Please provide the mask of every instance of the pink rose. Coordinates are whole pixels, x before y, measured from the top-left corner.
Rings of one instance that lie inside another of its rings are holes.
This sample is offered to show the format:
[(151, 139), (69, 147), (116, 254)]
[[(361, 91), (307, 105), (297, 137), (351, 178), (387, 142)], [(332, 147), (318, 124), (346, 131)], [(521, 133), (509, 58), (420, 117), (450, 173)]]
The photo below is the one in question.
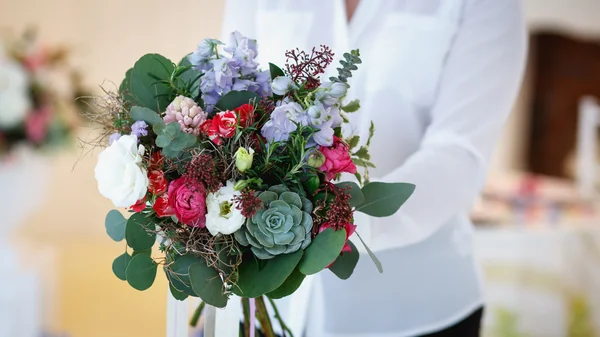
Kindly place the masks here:
[(321, 146), (319, 150), (325, 157), (325, 162), (319, 169), (324, 172), (329, 180), (334, 179), (337, 173), (349, 173), (353, 174), (356, 173), (357, 169), (350, 156), (349, 146), (338, 137), (334, 137), (334, 140), (332, 146), (328, 147)]
[(156, 213), (158, 217), (167, 217), (175, 214), (169, 205), (169, 203), (168, 194), (163, 194), (158, 197), (157, 197), (153, 206), (153, 208)]
[(207, 210), (206, 205), (206, 191), (203, 185), (197, 182), (191, 181), (183, 177), (182, 177), (170, 183), (168, 190), (168, 204), (180, 222), (189, 226), (202, 228), (205, 227)]
[(46, 138), (48, 129), (51, 121), (51, 116), (52, 112), (50, 107), (45, 106), (29, 115), (27, 119), (25, 124), (27, 136), (33, 143), (40, 143)]
[[(349, 237), (352, 236), (355, 231), (357, 226), (354, 224), (350, 223), (346, 223), (345, 225), (346, 235), (346, 241), (341, 251), (341, 253), (345, 253), (345, 252), (349, 253), (352, 252), (352, 249), (348, 242)], [(332, 223), (324, 223), (320, 226), (319, 231), (319, 233), (327, 229), (332, 227)], [(335, 261), (326, 267), (329, 268)]]

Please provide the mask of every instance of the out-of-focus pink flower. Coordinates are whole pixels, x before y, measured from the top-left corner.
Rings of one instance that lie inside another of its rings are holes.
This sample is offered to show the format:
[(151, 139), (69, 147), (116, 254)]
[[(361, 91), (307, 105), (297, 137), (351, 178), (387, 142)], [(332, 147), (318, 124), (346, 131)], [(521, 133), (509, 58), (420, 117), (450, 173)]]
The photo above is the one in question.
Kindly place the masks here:
[(51, 121), (52, 109), (48, 106), (44, 106), (36, 111), (32, 113), (27, 117), (25, 125), (28, 139), (34, 143), (41, 143), (46, 137), (49, 125)]

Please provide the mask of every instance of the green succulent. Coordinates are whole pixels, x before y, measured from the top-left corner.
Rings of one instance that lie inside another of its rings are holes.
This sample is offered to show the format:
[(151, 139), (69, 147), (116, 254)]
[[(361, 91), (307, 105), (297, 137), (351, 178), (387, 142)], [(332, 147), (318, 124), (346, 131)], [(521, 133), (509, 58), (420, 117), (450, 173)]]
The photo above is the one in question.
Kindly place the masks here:
[(263, 201), (264, 207), (256, 213), (253, 217), (246, 220), (246, 226), (244, 226), (234, 234), (237, 241), (244, 246), (250, 245), (253, 253), (260, 259), (270, 259), (278, 255), (296, 252), (297, 250), (306, 248), (311, 243), (311, 233), (313, 222), (310, 214), (313, 206), (309, 200), (290, 190), (284, 185), (275, 185), (265, 191), (259, 193), (257, 197)]

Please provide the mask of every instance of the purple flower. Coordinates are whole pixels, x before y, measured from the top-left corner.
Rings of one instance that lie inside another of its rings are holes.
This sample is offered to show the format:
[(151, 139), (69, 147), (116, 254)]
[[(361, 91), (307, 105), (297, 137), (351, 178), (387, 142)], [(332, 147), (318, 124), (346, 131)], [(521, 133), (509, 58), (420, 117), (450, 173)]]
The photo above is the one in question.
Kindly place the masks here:
[(121, 135), (120, 133), (113, 133), (109, 138), (109, 145), (111, 145), (115, 142), (120, 139)]
[(266, 138), (270, 142), (288, 141), (289, 134), (297, 129), (297, 127), (288, 117), (283, 109), (276, 110), (275, 109), (272, 113), (269, 120), (265, 124), (261, 130), (262, 136)]
[(327, 147), (331, 146), (333, 144), (334, 132), (331, 121), (330, 122), (324, 123), (321, 127), (320, 131), (319, 131), (314, 134), (313, 135), (312, 139), (316, 144)]
[[(274, 109), (273, 113), (280, 111), (284, 113), (287, 118), (292, 121), (303, 126), (308, 124), (309, 121), (308, 116), (303, 109), (301, 105), (295, 102), (288, 102), (282, 104), (278, 106)], [(272, 113), (271, 119), (273, 115)]]
[(143, 121), (137, 121), (131, 125), (131, 134), (137, 136), (139, 140), (142, 136), (147, 136), (148, 134), (147, 127), (149, 126)]

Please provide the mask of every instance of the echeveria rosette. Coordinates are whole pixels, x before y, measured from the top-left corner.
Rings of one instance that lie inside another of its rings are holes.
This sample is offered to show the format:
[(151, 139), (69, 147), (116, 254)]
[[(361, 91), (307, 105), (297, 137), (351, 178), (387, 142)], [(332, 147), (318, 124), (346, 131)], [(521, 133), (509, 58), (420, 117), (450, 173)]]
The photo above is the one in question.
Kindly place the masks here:
[(276, 185), (258, 194), (258, 198), (263, 201), (264, 207), (251, 218), (247, 219), (246, 225), (234, 234), (237, 241), (244, 246), (250, 246), (253, 253), (260, 259), (270, 259), (278, 255), (296, 252), (300, 249), (305, 249), (311, 242), (311, 232), (314, 224), (310, 214), (313, 206), (309, 200), (291, 191), (285, 185)]

